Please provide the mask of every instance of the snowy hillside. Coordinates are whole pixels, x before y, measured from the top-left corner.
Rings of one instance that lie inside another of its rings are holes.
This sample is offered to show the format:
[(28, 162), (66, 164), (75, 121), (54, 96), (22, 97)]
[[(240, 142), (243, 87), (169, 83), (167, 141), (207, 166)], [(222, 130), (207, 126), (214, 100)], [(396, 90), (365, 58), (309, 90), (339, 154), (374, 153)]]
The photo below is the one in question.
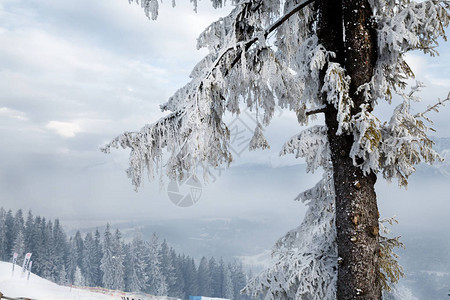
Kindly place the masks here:
[[(12, 263), (0, 262), (0, 291), (4, 296), (11, 297), (25, 297), (33, 299), (58, 300), (64, 299), (65, 300), (75, 299), (80, 300), (107, 300), (124, 299), (121, 297), (129, 295), (119, 291), (113, 292), (112, 291), (108, 294), (63, 286), (61, 286), (42, 278), (32, 273), (28, 281), (26, 276), (22, 276), (21, 267), (16, 265), (14, 275), (12, 273)], [(166, 297), (162, 297), (158, 298), (154, 297), (151, 299), (169, 299)]]
[(16, 265), (14, 275), (12, 275), (12, 263), (0, 262), (0, 292), (9, 297), (28, 297), (32, 299), (60, 300), (61, 299), (100, 299), (110, 300), (115, 299), (120, 299), (120, 295), (107, 295), (58, 285), (34, 274), (31, 274), (29, 281), (25, 276), (21, 277), (22, 273), (21, 267)]

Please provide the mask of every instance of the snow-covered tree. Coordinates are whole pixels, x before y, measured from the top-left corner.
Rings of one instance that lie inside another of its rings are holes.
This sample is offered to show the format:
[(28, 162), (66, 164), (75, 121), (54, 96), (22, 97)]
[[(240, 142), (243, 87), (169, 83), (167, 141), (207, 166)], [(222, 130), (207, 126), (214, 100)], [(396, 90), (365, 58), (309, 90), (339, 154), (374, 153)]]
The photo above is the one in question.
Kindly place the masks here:
[[(261, 295), (266, 295), (264, 299), (309, 299), (314, 300), (333, 299), (335, 294), (337, 275), (338, 260), (336, 241), (335, 218), (333, 176), (331, 166), (329, 166), (323, 176), (322, 180), (313, 188), (298, 195), (297, 200), (303, 201), (309, 208), (301, 225), (288, 233), (278, 241), (273, 251), (276, 261), (274, 265), (251, 280), (245, 290), (247, 294), (254, 296)], [(328, 157), (328, 149), (325, 138), (322, 143), (317, 144), (315, 161), (321, 161), (329, 165), (330, 161), (320, 156)], [(285, 145), (285, 151), (303, 151), (297, 143), (303, 139), (295, 137)], [(327, 130), (322, 127), (315, 127), (316, 131)]]
[(114, 284), (113, 289), (120, 290), (124, 290), (125, 286), (124, 279), (125, 272), (124, 267), (124, 257), (125, 259), (124, 247), (121, 234), (119, 230), (120, 229), (116, 229), (113, 239), (114, 265), (114, 273), (113, 271), (114, 279)]
[(4, 261), (9, 261), (11, 257), (11, 252), (15, 238), (14, 225), (14, 217), (12, 213), (12, 210), (8, 210), (8, 211), (5, 216), (5, 225), (6, 239), (5, 243), (6, 249)]
[(205, 258), (207, 257), (202, 257), (199, 264), (198, 271), (198, 291), (200, 295), (207, 296), (212, 296), (213, 293), (212, 288), (212, 283), (211, 272), (209, 268), (209, 264), (207, 259)]
[(42, 237), (43, 237), (41, 250), (40, 254), (41, 262), (40, 260), (41, 267), (40, 265), (41, 276), (47, 279), (54, 281), (58, 279), (57, 275), (59, 266), (56, 265), (55, 257), (55, 253), (53, 233), (53, 224), (51, 220), (42, 224), (46, 226), (43, 227)]
[(212, 296), (215, 297), (221, 297), (222, 293), (221, 278), (221, 272), (218, 264), (215, 258), (211, 257), (209, 261), (209, 269), (211, 274), (212, 290)]
[(125, 256), (123, 250), (123, 246), (121, 238), (121, 233), (117, 228), (113, 236), (111, 233), (109, 224), (107, 224), (104, 235), (103, 249), (104, 249), (103, 256), (101, 260), (101, 265), (100, 267), (103, 273), (103, 286), (109, 289), (120, 290), (124, 290), (125, 285), (124, 280), (124, 260)]
[(62, 278), (66, 278), (67, 274), (65, 268), (65, 260), (67, 253), (67, 237), (57, 218), (54, 223), (53, 230), (53, 249), (52, 251), (53, 255), (52, 259), (55, 267), (55, 272), (54, 277), (58, 282)]
[(76, 286), (84, 286), (85, 284), (85, 279), (78, 265), (75, 270), (74, 279), (74, 283), (72, 283)]
[[(232, 162), (229, 130), (223, 120), (225, 112), (239, 114), (242, 104), (257, 111), (258, 120), (249, 149), (269, 147), (262, 130), (272, 119), (276, 105), (295, 112), (301, 125), (308, 125), (319, 113), (324, 115), (324, 126), (308, 128), (290, 142), (298, 144), (296, 155), (305, 157), (311, 171), (326, 164), (319, 159), (329, 159), (323, 181), (305, 196), (310, 203), (309, 214), (298, 230), (308, 231), (316, 225), (329, 230), (317, 244), (331, 246), (329, 238), (336, 230), (334, 268), (328, 255), (323, 263), (323, 256), (314, 256), (314, 265), (321, 269), (310, 271), (325, 275), (316, 281), (302, 277), (298, 284), (289, 281), (309, 272), (305, 262), (312, 262), (307, 256), (300, 259), (301, 253), (291, 253), (311, 247), (295, 240), (308, 236), (290, 233), (282, 239), (280, 265), (286, 265), (291, 258), (299, 264), (278, 273), (279, 286), (263, 285), (266, 298), (282, 299), (295, 292), (309, 291), (312, 296), (324, 295), (324, 299), (381, 299), (379, 217), (374, 185), (379, 175), (389, 180), (396, 179), (404, 187), (416, 164), (423, 162), (432, 163), (440, 158), (432, 148), (433, 143), (427, 136), (427, 116), (423, 113), (414, 113), (410, 103), (420, 100), (415, 93), (420, 87), (414, 87), (411, 93), (405, 91), (407, 79), (414, 76), (405, 59), (405, 53), (416, 49), (434, 56), (439, 37), (445, 36), (444, 30), (449, 22), (449, 2), (445, 0), (427, 0), (418, 2), (410, 0), (387, 1), (381, 0), (310, 0), (296, 1), (252, 0), (233, 0), (235, 7), (230, 14), (208, 26), (198, 39), (198, 47), (207, 47), (210, 53), (192, 70), (190, 82), (175, 93), (161, 109), (170, 113), (155, 123), (144, 127), (139, 132), (125, 132), (103, 148), (108, 153), (111, 147), (131, 148), (129, 176), (136, 187), (140, 186), (145, 170), (152, 176), (162, 168), (170, 178), (182, 177), (197, 168), (202, 168), (206, 178), (210, 168)], [(322, 224), (328, 211), (318, 212), (319, 208), (328, 209), (320, 195), (313, 195), (313, 190), (324, 189), (333, 186), (328, 192), (334, 197), (334, 223), (329, 226)], [(396, 104), (391, 120), (383, 123), (374, 113), (374, 107), (383, 100)], [(134, 0), (142, 5), (148, 17), (155, 19), (158, 14), (158, 0)], [(314, 152), (318, 145), (329, 148), (329, 157), (317, 156)], [(224, 1), (212, 0), (214, 7), (220, 7)], [(163, 161), (163, 153), (169, 153), (167, 161)], [(325, 247), (321, 253), (331, 255)]]
[(15, 239), (20, 231), (22, 231), (23, 232), (25, 228), (24, 229), (24, 224), (23, 213), (21, 209), (17, 210), (14, 216), (13, 233), (14, 239)]
[(170, 296), (176, 297), (177, 283), (177, 277), (175, 263), (174, 258), (171, 254), (171, 249), (167, 243), (165, 239), (161, 244), (160, 251), (161, 267), (161, 271), (165, 279), (167, 286), (167, 295)]
[(32, 242), (33, 248), (29, 250), (27, 247), (27, 252), (31, 252), (33, 256), (34, 272), (41, 277), (42, 273), (43, 267), (42, 261), (43, 263), (43, 254), (45, 245), (43, 244), (44, 236), (44, 231), (46, 223), (45, 218), (41, 218), (40, 216), (36, 216), (34, 220), (32, 234)]
[(147, 249), (144, 242), (138, 233), (133, 239), (128, 249), (128, 253), (126, 261), (127, 266), (128, 266), (126, 274), (127, 284), (127, 290), (134, 292), (141, 292), (145, 290), (148, 279), (147, 272)]
[(241, 299), (245, 299), (249, 298), (245, 295), (243, 295), (239, 292), (247, 285), (247, 281), (245, 273), (244, 274), (242, 263), (235, 260), (231, 266), (230, 269), (233, 285), (233, 299), (237, 300)]
[(230, 300), (234, 299), (234, 293), (233, 284), (230, 271), (229, 265), (223, 265), (222, 287), (223, 294), (222, 297)]
[(24, 236), (22, 231), (19, 231), (15, 238), (13, 245), (11, 257), (12, 257), (14, 253), (18, 253), (17, 262), (19, 262), (23, 260), (26, 249), (25, 248), (25, 243)]
[(100, 267), (103, 274), (102, 281), (103, 287), (112, 289), (114, 285), (114, 275), (113, 277), (114, 262), (113, 239), (109, 223), (108, 223), (105, 230), (103, 237), (103, 256), (101, 260), (101, 265)]
[(6, 217), (6, 212), (2, 206), (0, 209), (0, 259), (6, 261), (10, 258), (6, 256), (10, 254), (8, 253), (7, 252), (7, 236)]
[(66, 270), (64, 265), (63, 265), (59, 273), (59, 276), (57, 282), (60, 285), (67, 285), (69, 282), (67, 278), (67, 275)]
[[(196, 268), (194, 259), (187, 256), (183, 261), (183, 273), (185, 286), (185, 290), (184, 290), (186, 294), (185, 298), (188, 298), (189, 295), (198, 295), (198, 289), (197, 272), (197, 268)], [(218, 283), (221, 284), (221, 282)]]
[(82, 272), (84, 271), (83, 262), (83, 255), (84, 243), (83, 239), (79, 230), (78, 229), (73, 239), (73, 244), (72, 244), (75, 257), (76, 261), (76, 266), (78, 266)]
[(94, 284), (96, 286), (101, 286), (103, 274), (101, 268), (100, 269), (101, 264), (101, 260), (103, 256), (103, 253), (101, 241), (101, 235), (98, 229), (96, 229), (94, 236), (95, 252), (96, 262), (97, 276), (96, 280)]
[(77, 265), (77, 252), (74, 245), (74, 241), (73, 237), (70, 237), (70, 238), (67, 245), (66, 254), (67, 252), (66, 259), (66, 266), (65, 270), (67, 274), (67, 279), (69, 283), (73, 284), (74, 282), (74, 277)]
[(25, 245), (26, 251), (29, 252), (33, 253), (34, 252), (35, 244), (34, 233), (35, 235), (34, 226), (34, 217), (31, 211), (29, 211), (27, 217), (27, 219), (25, 223), (25, 232), (24, 230)]
[(161, 264), (161, 245), (159, 242), (158, 236), (154, 232), (150, 241), (147, 246), (147, 270), (146, 270), (148, 278), (147, 288), (147, 292), (153, 295), (160, 296), (167, 295), (167, 285), (166, 280), (162, 271)]
[[(185, 279), (183, 275), (182, 266), (182, 261), (181, 256), (176, 254), (175, 250), (171, 249), (170, 254), (171, 260), (175, 268), (174, 272), (175, 278), (175, 284), (171, 286), (169, 285), (168, 284), (169, 296), (173, 297), (182, 298), (183, 298), (185, 293), (184, 294), (185, 288)], [(167, 283), (170, 284), (170, 281)]]
[(83, 244), (83, 254), (82, 259), (84, 272), (83, 273), (85, 281), (85, 285), (90, 286), (96, 286), (99, 275), (100, 258), (97, 252), (97, 245), (91, 232), (86, 234)]

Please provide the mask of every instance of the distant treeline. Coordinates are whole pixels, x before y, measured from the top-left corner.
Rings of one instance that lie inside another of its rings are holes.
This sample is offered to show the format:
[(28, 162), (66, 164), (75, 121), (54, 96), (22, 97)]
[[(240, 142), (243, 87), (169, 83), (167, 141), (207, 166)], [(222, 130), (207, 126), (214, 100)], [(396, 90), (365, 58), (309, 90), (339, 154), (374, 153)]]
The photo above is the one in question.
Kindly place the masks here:
[(10, 209), (7, 213), (4, 208), (0, 208), (0, 260), (12, 262), (13, 253), (18, 253), (17, 264), (21, 264), (25, 253), (32, 252), (33, 268), (32, 272), (42, 277), (63, 285), (96, 286), (132, 292), (143, 292), (155, 295), (164, 295), (186, 299), (191, 295), (198, 295), (234, 299), (250, 299), (244, 295), (240, 295), (239, 291), (246, 285), (247, 279), (240, 262), (226, 263), (221, 259), (203, 257), (198, 266), (192, 257), (178, 254), (164, 241), (160, 242), (155, 233), (150, 241), (146, 241), (137, 233), (131, 242), (125, 243), (119, 230), (112, 230), (108, 223), (102, 235), (98, 230), (82, 235), (78, 230), (73, 237), (68, 238), (58, 219), (51, 221), (39, 216), (35, 216), (29, 211), (25, 222), (22, 210), (18, 210), (14, 215)]

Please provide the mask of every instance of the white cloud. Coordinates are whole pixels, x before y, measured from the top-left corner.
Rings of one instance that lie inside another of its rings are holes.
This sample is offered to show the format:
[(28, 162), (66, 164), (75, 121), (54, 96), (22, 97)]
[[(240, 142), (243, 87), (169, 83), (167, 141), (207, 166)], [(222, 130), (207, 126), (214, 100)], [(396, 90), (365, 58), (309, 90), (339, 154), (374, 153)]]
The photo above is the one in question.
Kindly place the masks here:
[(54, 131), (59, 135), (63, 136), (64, 137), (74, 137), (77, 133), (81, 131), (81, 127), (77, 124), (75, 123), (65, 122), (55, 121), (51, 121), (44, 127), (46, 128)]
[(8, 108), (9, 107), (0, 107), (0, 116), (5, 117), (6, 117), (23, 121), (27, 120), (26, 114), (24, 112)]

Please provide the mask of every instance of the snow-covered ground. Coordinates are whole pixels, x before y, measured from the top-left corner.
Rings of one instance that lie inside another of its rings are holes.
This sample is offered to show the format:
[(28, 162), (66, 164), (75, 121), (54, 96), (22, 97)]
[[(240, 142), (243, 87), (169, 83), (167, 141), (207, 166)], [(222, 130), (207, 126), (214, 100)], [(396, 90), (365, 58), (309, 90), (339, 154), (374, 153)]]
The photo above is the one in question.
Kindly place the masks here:
[(72, 299), (83, 300), (92, 299), (105, 300), (120, 299), (120, 295), (107, 295), (64, 286), (60, 286), (52, 282), (42, 278), (32, 273), (28, 281), (26, 274), (22, 277), (22, 268), (16, 264), (14, 274), (12, 274), (12, 263), (0, 262), (0, 292), (9, 297), (25, 297), (33, 299), (46, 299), (51, 300)]
[[(40, 277), (32, 273), (27, 281), (27, 273), (22, 277), (22, 268), (16, 264), (14, 274), (12, 272), (12, 263), (0, 262), (0, 291), (4, 296), (11, 297), (23, 297), (40, 300), (68, 300), (72, 299), (81, 300), (105, 300), (122, 299), (121, 296), (128, 296), (125, 293), (117, 291), (115, 292), (111, 291), (107, 294), (99, 292), (95, 292), (72, 287), (61, 286)], [(152, 299), (169, 299), (166, 297), (159, 297), (161, 298), (152, 297)]]

